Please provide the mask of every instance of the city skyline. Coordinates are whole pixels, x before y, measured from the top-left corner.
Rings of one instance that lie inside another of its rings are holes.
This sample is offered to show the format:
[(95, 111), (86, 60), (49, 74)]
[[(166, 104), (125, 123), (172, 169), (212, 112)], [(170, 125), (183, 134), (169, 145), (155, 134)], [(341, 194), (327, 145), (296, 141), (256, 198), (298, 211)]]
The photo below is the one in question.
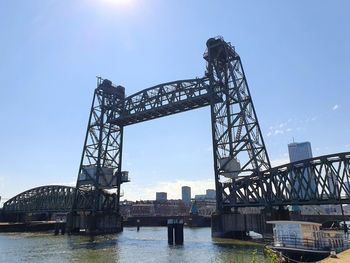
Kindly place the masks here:
[[(346, 11), (350, 8), (349, 3), (342, 1), (335, 5), (313, 1), (281, 4), (273, 0), (273, 9), (261, 3), (245, 4), (227, 2), (227, 8), (209, 3), (179, 1), (175, 4), (165, 4), (160, 1), (135, 2), (132, 10), (126, 6), (113, 6), (93, 0), (85, 2), (63, 3), (56, 1), (22, 3), (19, 7), (14, 3), (0, 3), (1, 30), (6, 41), (1, 41), (0, 48), (4, 56), (0, 62), (0, 76), (3, 94), (0, 98), (0, 115), (4, 123), (0, 132), (2, 148), (0, 155), (0, 194), (2, 201), (30, 188), (47, 184), (75, 185), (93, 91), (96, 83), (95, 76), (99, 75), (125, 87), (128, 95), (145, 88), (173, 80), (190, 78), (204, 75), (205, 63), (202, 57), (207, 39), (220, 34), (233, 44), (241, 57), (268, 152), (273, 166), (288, 162), (288, 145), (294, 136), (297, 141), (311, 141), (314, 147), (314, 156), (339, 152), (350, 151), (350, 125), (345, 121), (350, 112), (347, 101), (350, 78), (349, 52), (350, 39), (347, 26), (350, 22)], [(191, 186), (193, 196), (214, 188), (214, 182), (209, 108), (205, 108), (125, 128), (124, 143), (123, 170), (129, 170), (131, 182), (122, 186), (124, 198), (132, 200), (145, 199), (160, 191), (167, 192), (170, 199), (181, 194), (181, 185)], [(214, 13), (224, 14), (216, 19), (206, 19)], [(183, 21), (175, 19), (178, 12), (183, 13)], [(242, 11), (235, 13), (235, 18), (228, 16), (234, 9)], [(323, 54), (331, 54), (327, 61)]]

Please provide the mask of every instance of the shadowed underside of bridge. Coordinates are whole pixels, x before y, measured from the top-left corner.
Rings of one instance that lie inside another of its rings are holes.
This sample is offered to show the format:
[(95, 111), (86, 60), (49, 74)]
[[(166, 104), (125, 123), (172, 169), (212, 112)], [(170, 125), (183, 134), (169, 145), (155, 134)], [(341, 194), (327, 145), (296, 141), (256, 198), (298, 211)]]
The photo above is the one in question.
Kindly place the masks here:
[[(310, 205), (350, 203), (350, 152), (348, 152), (318, 157), (306, 160), (279, 166), (259, 174), (237, 178), (230, 188), (232, 192), (224, 195), (224, 204), (229, 203), (230, 206), (243, 207), (253, 206), (257, 207), (262, 206)], [(74, 187), (58, 185), (47, 185), (28, 190), (17, 195), (4, 203), (3, 209), (5, 213), (33, 213), (56, 212), (71, 212), (75, 191)], [(84, 196), (84, 192), (78, 192), (79, 197), (77, 206), (82, 210), (89, 206), (89, 201)]]

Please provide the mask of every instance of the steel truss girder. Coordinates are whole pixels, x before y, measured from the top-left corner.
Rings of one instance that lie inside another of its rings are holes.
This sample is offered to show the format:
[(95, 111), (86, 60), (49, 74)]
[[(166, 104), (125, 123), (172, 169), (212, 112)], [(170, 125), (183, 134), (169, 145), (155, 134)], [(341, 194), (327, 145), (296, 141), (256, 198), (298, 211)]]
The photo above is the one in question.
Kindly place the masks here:
[(124, 108), (121, 114), (116, 118), (109, 120), (110, 122), (121, 126), (125, 126), (165, 116), (198, 108), (210, 105), (212, 95), (209, 90), (209, 81), (207, 77), (193, 79), (176, 81), (158, 85), (144, 90), (125, 98)]
[[(35, 213), (58, 212), (70, 212), (72, 208), (73, 203), (76, 192), (76, 188), (62, 185), (48, 185), (30, 189), (15, 196), (4, 203), (3, 210), (6, 213)], [(77, 201), (76, 208), (80, 210), (89, 210), (90, 204), (88, 193), (84, 192), (78, 190), (77, 195), (78, 196)], [(105, 192), (102, 192), (102, 199), (107, 208), (113, 203), (116, 196)]]
[[(75, 188), (66, 186), (56, 185), (48, 185), (34, 188), (21, 193), (12, 198), (5, 202), (3, 206), (3, 210), (5, 213), (24, 212), (38, 213), (41, 212), (69, 212), (72, 206)], [(76, 205), (83, 208), (86, 204), (84, 198), (79, 198), (79, 204)]]
[[(224, 206), (231, 207), (266, 206), (305, 205), (312, 205), (350, 203), (350, 151), (345, 153), (333, 154), (287, 164), (276, 167), (269, 170), (244, 177), (237, 178), (233, 184), (229, 182), (225, 186), (225, 190), (223, 201)], [(234, 190), (236, 195), (231, 195)]]

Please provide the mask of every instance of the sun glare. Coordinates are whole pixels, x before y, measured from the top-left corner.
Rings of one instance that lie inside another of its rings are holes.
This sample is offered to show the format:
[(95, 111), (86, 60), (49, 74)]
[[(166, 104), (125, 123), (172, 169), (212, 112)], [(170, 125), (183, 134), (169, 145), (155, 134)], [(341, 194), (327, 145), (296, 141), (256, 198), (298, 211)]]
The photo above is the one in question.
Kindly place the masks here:
[(104, 2), (108, 4), (120, 6), (129, 6), (133, 4), (134, 0), (101, 0)]

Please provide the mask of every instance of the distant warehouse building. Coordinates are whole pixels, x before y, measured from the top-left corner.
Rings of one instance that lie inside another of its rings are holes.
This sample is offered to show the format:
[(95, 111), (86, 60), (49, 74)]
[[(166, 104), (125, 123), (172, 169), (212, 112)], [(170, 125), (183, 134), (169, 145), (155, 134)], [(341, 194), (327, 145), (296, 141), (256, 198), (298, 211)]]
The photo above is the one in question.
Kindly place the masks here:
[(203, 195), (195, 195), (195, 200), (216, 200), (216, 191), (212, 189), (207, 189), (205, 195), (201, 194)]
[(206, 192), (206, 198), (209, 199), (216, 199), (216, 191), (212, 189), (207, 189)]
[(156, 192), (156, 201), (167, 201), (167, 193), (165, 192)]

